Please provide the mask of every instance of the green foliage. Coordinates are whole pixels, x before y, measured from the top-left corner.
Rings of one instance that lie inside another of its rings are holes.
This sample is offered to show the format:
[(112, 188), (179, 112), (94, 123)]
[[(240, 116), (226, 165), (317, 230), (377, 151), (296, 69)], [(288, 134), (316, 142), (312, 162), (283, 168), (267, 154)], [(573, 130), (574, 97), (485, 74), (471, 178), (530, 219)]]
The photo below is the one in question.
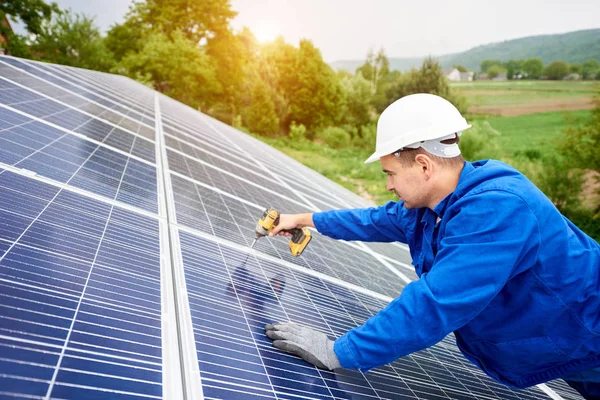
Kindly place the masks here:
[(279, 120), (275, 111), (275, 107), (265, 83), (259, 80), (255, 84), (252, 93), (252, 100), (250, 106), (244, 109), (244, 119), (249, 130), (255, 133), (266, 135), (275, 136), (279, 131)]
[(554, 61), (545, 68), (545, 74), (549, 79), (554, 80), (560, 80), (564, 78), (569, 72), (569, 66), (566, 62), (562, 61)]
[(50, 21), (43, 23), (39, 32), (32, 41), (30, 46), (33, 58), (53, 63), (103, 71), (109, 71), (115, 64), (113, 57), (106, 47), (93, 19), (80, 14), (74, 14), (69, 11), (65, 11), (57, 15)]
[(591, 237), (598, 242), (600, 242), (600, 222), (597, 215), (594, 215), (593, 211), (585, 208), (579, 207), (580, 208), (573, 209), (561, 210), (564, 216), (566, 217), (579, 228)]
[(582, 64), (581, 74), (583, 79), (593, 79), (597, 76), (596, 75), (600, 73), (600, 64), (597, 60), (593, 59), (587, 61)]
[[(14, 22), (23, 22), (28, 33), (32, 35), (37, 35), (41, 33), (43, 24), (48, 24), (53, 15), (60, 13), (58, 6), (54, 3), (49, 4), (42, 0), (0, 0), (0, 21), (4, 21), (4, 18), (7, 17)], [(4, 48), (8, 54), (18, 57), (27, 58), (33, 58), (31, 50), (26, 36), (16, 34), (1, 22), (0, 25), (0, 34), (9, 40), (0, 42), (0, 47)]]
[(451, 91), (445, 76), (438, 61), (432, 58), (427, 58), (419, 70), (412, 69), (409, 73), (397, 76), (397, 78), (386, 92), (385, 102), (380, 103), (377, 111), (381, 112), (390, 104), (394, 101), (407, 95), (418, 93), (429, 93), (438, 95), (445, 98), (452, 103), (462, 112), (466, 112), (466, 100), (461, 96)]
[(356, 75), (361, 74), (365, 79), (371, 83), (372, 92), (376, 91), (379, 82), (390, 73), (389, 61), (382, 47), (376, 55), (372, 49), (369, 50), (367, 57), (363, 65), (356, 69)]
[(181, 34), (195, 44), (212, 37), (216, 34), (228, 29), (229, 22), (238, 14), (231, 9), (230, 0), (146, 0), (146, 2), (134, 6), (129, 17), (139, 19), (146, 25), (165, 34), (170, 37), (175, 34)]
[(482, 159), (495, 158), (499, 158), (500, 154), (500, 148), (499, 139), (500, 133), (496, 130), (486, 121), (471, 121), (472, 127), (464, 132), (460, 137), (460, 142), (459, 146), (462, 154), (465, 159), (470, 161), (474, 161)]
[(373, 152), (375, 148), (376, 138), (376, 123), (370, 123), (360, 127), (358, 135), (353, 138), (352, 144), (356, 147), (364, 150)]
[(468, 72), (468, 71), (464, 66), (457, 64), (452, 66), (454, 67), (452, 68), (456, 68), (459, 72)]
[(167, 35), (160, 33), (154, 33), (146, 38), (140, 52), (127, 54), (121, 62), (119, 71), (124, 73), (133, 78), (140, 75), (149, 76), (154, 88), (167, 95), (194, 107), (205, 107), (215, 95), (221, 90), (216, 78), (215, 69), (211, 59), (206, 55), (204, 51), (186, 38), (182, 32), (174, 32), (171, 40)]
[(548, 153), (543, 160), (543, 173), (540, 173), (536, 182), (538, 186), (553, 202), (558, 209), (562, 211), (571, 210), (579, 208), (581, 204), (580, 197), (583, 182), (581, 170), (572, 169), (567, 159), (556, 153)]
[[(219, 94), (216, 100), (228, 111), (229, 115), (235, 115), (242, 102), (242, 96), (239, 95), (245, 91), (244, 86), (248, 77), (246, 72), (250, 61), (252, 57), (252, 51), (251, 44), (245, 42), (244, 33), (237, 35), (227, 29), (219, 31), (217, 35), (208, 40), (206, 47), (206, 52), (215, 65), (216, 80), (220, 83), (222, 90)], [(268, 119), (273, 120), (277, 120), (277, 125), (279, 120), (277, 116), (268, 115)], [(264, 90), (269, 91), (265, 86)], [(278, 128), (272, 131), (277, 132)], [(266, 93), (269, 97), (271, 93)], [(229, 119), (224, 118), (225, 122)], [(270, 104), (274, 103), (270, 100)]]
[(499, 75), (507, 73), (507, 71), (503, 66), (499, 65), (491, 65), (487, 70), (488, 78), (493, 79), (499, 76)]
[(370, 104), (374, 107), (376, 111), (381, 112), (390, 104), (390, 99), (387, 97), (393, 93), (393, 88), (401, 84), (403, 78), (403, 74), (398, 71), (393, 71), (381, 79), (378, 83), (377, 89), (375, 93), (371, 98)]
[(121, 24), (114, 24), (107, 33), (105, 40), (106, 46), (112, 53), (118, 63), (130, 52), (139, 52), (143, 45), (142, 39), (146, 38), (151, 33), (151, 28), (140, 16), (144, 3), (136, 2), (130, 5), (129, 10), (125, 17), (125, 21)]
[(487, 73), (490, 67), (497, 66), (502, 66), (502, 62), (500, 60), (494, 59), (486, 59), (481, 62), (480, 67), (480, 71), (483, 73)]
[(575, 73), (580, 74), (582, 69), (582, 65), (580, 64), (572, 64), (570, 65), (569, 66), (569, 72), (571, 73)]
[[(19, 20), (23, 22), (27, 31), (31, 34), (37, 35), (42, 33), (42, 26), (52, 18), (52, 15), (60, 12), (56, 3), (47, 3), (43, 0), (0, 0), (0, 20), (4, 19), (7, 14), (13, 22), (18, 22)], [(0, 32), (6, 35), (7, 28), (0, 25)]]
[(326, 144), (330, 147), (335, 148), (345, 148), (350, 146), (351, 140), (351, 136), (347, 131), (342, 128), (338, 127), (332, 127), (330, 126), (317, 131), (316, 139)]
[(522, 60), (510, 60), (505, 64), (507, 77), (509, 79), (513, 79), (523, 73), (523, 65), (524, 61)]
[(360, 72), (353, 76), (347, 76), (341, 79), (341, 84), (343, 88), (344, 98), (344, 106), (342, 110), (342, 123), (356, 126), (360, 126), (369, 123), (371, 118), (370, 113), (371, 112), (370, 103), (372, 96), (370, 82), (364, 78)]
[(293, 120), (290, 126), (289, 138), (291, 139), (291, 140), (300, 142), (306, 140), (306, 133), (307, 131), (305, 126), (301, 124), (297, 125)]
[(340, 106), (343, 100), (343, 90), (341, 85), (332, 69), (324, 62), (318, 49), (309, 40), (301, 40), (295, 61), (292, 65), (286, 67), (283, 72), (292, 75), (286, 77), (287, 84), (282, 87), (290, 108), (289, 118), (304, 125), (311, 130), (337, 122), (339, 118)]
[(539, 58), (531, 58), (524, 61), (522, 68), (528, 79), (539, 79), (543, 72), (544, 66), (543, 61)]
[(600, 158), (598, 155), (598, 149), (600, 149), (600, 93), (594, 98), (595, 108), (592, 110), (590, 118), (585, 121), (578, 120), (574, 120), (565, 134), (560, 148), (563, 155), (568, 158), (575, 167), (583, 169), (591, 169), (600, 172)]

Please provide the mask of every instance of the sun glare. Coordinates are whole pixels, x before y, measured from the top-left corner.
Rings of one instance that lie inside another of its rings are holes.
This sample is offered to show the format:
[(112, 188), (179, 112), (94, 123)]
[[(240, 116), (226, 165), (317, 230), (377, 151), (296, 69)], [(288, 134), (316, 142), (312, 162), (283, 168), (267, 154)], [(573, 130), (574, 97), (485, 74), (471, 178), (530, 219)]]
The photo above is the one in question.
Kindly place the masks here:
[(275, 22), (271, 21), (260, 21), (254, 29), (254, 34), (257, 40), (262, 43), (269, 42), (274, 40), (281, 34), (279, 28)]

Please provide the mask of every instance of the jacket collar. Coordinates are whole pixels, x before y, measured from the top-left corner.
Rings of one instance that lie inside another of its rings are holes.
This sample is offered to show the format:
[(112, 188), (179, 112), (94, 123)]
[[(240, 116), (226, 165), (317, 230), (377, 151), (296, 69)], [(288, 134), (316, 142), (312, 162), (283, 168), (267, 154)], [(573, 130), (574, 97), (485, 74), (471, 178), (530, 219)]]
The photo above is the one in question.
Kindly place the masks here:
[[(448, 205), (450, 199), (454, 193), (454, 191), (449, 194), (441, 201), (434, 207), (433, 212), (440, 218), (442, 219)], [(469, 161), (465, 161), (461, 172), (458, 180), (457, 187), (466, 180), (466, 176), (473, 171), (474, 171), (475, 167)]]

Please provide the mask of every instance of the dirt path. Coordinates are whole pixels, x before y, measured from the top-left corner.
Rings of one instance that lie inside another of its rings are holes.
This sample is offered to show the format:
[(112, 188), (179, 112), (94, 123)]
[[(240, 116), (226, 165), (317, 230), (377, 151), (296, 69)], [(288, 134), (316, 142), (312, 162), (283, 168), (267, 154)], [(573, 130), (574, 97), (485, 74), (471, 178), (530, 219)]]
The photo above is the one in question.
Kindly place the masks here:
[(506, 116), (512, 116), (555, 111), (563, 111), (586, 110), (593, 109), (594, 106), (590, 99), (577, 99), (573, 101), (565, 101), (562, 99), (558, 100), (545, 102), (532, 102), (518, 105), (498, 106), (490, 106), (470, 107), (470, 111), (476, 114), (486, 114)]

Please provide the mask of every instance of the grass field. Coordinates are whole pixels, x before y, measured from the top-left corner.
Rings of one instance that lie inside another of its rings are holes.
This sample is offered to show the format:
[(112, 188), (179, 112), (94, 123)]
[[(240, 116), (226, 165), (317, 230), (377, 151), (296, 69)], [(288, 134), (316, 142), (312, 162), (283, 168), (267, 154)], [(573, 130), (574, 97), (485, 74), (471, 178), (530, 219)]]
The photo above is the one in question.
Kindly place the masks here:
[(496, 82), (486, 81), (476, 81), (472, 82), (451, 82), (451, 87), (456, 90), (467, 98), (470, 113), (509, 116), (555, 111), (591, 109), (592, 105), (590, 101), (593, 95), (600, 91), (600, 82), (596, 81), (500, 81)]
[(561, 136), (565, 131), (570, 123), (574, 123), (574, 119), (579, 119), (586, 118), (591, 112), (587, 110), (579, 110), (575, 111), (558, 111), (520, 115), (511, 117), (493, 116), (483, 118), (488, 121), (492, 127), (500, 132), (499, 141), (505, 155), (510, 156), (532, 149), (542, 151), (552, 151), (553, 145), (553, 141)]

